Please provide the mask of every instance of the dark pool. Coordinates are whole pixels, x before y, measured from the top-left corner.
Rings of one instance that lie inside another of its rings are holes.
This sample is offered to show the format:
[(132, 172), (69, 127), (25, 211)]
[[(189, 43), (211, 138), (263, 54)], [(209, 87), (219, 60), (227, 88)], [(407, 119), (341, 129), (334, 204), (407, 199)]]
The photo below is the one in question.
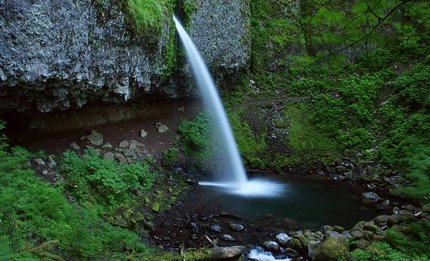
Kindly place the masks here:
[(302, 228), (318, 228), (324, 225), (339, 225), (347, 228), (351, 227), (361, 220), (369, 220), (382, 213), (381, 211), (368, 206), (361, 202), (360, 193), (348, 186), (340, 184), (336, 184), (322, 179), (318, 179), (290, 177), (270, 177), (271, 180), (285, 184), (285, 191), (280, 197), (274, 198), (249, 198), (228, 194), (214, 187), (199, 187), (195, 199), (195, 204), (198, 209), (205, 209), (209, 211), (222, 211), (229, 212), (250, 220), (264, 223), (271, 222), (275, 225), (280, 225), (282, 222)]

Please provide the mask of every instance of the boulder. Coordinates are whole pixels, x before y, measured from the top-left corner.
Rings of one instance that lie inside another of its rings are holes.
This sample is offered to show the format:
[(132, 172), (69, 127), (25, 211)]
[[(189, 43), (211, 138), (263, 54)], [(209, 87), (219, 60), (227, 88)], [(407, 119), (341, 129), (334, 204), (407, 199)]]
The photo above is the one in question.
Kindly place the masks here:
[(344, 260), (348, 260), (350, 255), (348, 242), (345, 237), (329, 237), (320, 245), (316, 249), (313, 256), (313, 260), (320, 261), (331, 261)]

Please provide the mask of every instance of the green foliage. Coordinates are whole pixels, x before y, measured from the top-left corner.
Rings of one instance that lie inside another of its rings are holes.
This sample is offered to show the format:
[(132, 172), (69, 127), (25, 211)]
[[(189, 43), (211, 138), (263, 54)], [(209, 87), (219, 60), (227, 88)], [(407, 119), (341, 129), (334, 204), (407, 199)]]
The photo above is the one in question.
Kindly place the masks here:
[(184, 152), (186, 154), (192, 157), (196, 161), (201, 162), (210, 159), (214, 155), (214, 151), (212, 147), (212, 123), (205, 114), (201, 113), (193, 120), (185, 120), (180, 123), (178, 127), (178, 131), (181, 136), (181, 148)]
[(257, 134), (252, 130), (245, 120), (244, 121), (241, 117), (242, 112), (239, 110), (229, 110), (228, 113), (230, 123), (233, 130), (238, 147), (242, 157), (248, 165), (254, 168), (263, 168), (265, 164), (263, 160), (261, 160), (262, 154), (266, 148), (266, 131), (261, 131)]
[[(22, 148), (10, 148), (10, 152), (3, 149), (8, 146), (4, 144), (0, 150), (0, 213), (0, 258), (15, 260), (41, 260), (45, 257), (56, 256), (91, 259), (116, 256), (120, 259), (126, 253), (131, 253), (135, 251), (146, 251), (145, 246), (138, 241), (138, 236), (133, 232), (112, 226), (98, 217), (97, 212), (78, 205), (70, 205), (65, 199), (62, 191), (57, 187), (53, 187), (36, 177), (35, 173), (26, 164), (32, 155)], [(36, 251), (34, 247), (39, 246), (46, 243), (44, 247)]]
[(157, 32), (161, 30), (161, 27), (166, 20), (171, 18), (172, 10), (172, 4), (170, 0), (127, 0), (127, 16), (134, 29), (136, 33), (149, 35), (148, 33), (153, 31)]
[(288, 143), (291, 150), (291, 158), (297, 158), (296, 160), (290, 159), (288, 163), (305, 164), (309, 166), (316, 165), (322, 161), (328, 163), (337, 158), (337, 154), (334, 143), (315, 128), (315, 125), (310, 122), (309, 114), (304, 106), (297, 105), (295, 106), (289, 106), (285, 111), (285, 117), (289, 125)]
[(351, 254), (352, 260), (360, 261), (363, 260), (384, 261), (399, 260), (417, 260), (415, 261), (428, 260), (430, 257), (430, 251), (428, 247), (429, 242), (428, 238), (428, 234), (430, 230), (430, 226), (429, 223), (414, 223), (405, 227), (401, 227), (398, 229), (388, 229), (385, 233), (386, 242), (376, 242), (372, 244), (364, 250), (358, 249), (354, 250)]
[(355, 261), (393, 261), (414, 260), (420, 260), (418, 259), (412, 259), (407, 255), (400, 252), (390, 247), (388, 244), (384, 243), (376, 242), (378, 243), (374, 243), (365, 249), (366, 250), (357, 249), (351, 252), (351, 259)]
[(173, 167), (177, 162), (178, 160), (178, 149), (176, 148), (169, 148), (162, 153), (162, 161), (163, 165), (169, 168)]
[(65, 177), (66, 190), (70, 192), (79, 202), (84, 203), (84, 202), (106, 206), (114, 205), (124, 203), (130, 200), (129, 191), (142, 191), (150, 188), (155, 178), (154, 174), (150, 172), (148, 166), (142, 163), (124, 164), (120, 164), (110, 160), (101, 159), (94, 150), (87, 150), (85, 154), (81, 157), (76, 152), (70, 151), (66, 151), (63, 156), (61, 163), (61, 169)]
[[(277, 63), (278, 66), (283, 67), (290, 62), (291, 62), (292, 58), (285, 54), (285, 49), (292, 45), (296, 46), (300, 46), (304, 45), (304, 39), (301, 33), (300, 27), (295, 19), (288, 19), (283, 11), (293, 9), (291, 2), (279, 1), (252, 0), (250, 5), (251, 7), (251, 23), (252, 45), (252, 60), (251, 65), (254, 72), (260, 72), (266, 70), (269, 63)], [(294, 13), (295, 9), (290, 11)]]

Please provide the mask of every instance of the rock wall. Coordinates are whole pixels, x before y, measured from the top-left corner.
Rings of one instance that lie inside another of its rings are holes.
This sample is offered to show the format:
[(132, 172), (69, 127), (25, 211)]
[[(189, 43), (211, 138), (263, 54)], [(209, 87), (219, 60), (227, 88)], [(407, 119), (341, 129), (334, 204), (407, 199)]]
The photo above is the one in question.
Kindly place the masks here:
[(250, 6), (249, 1), (245, 0), (232, 1), (230, 0), (203, 0), (197, 2), (197, 10), (192, 14), (191, 21), (191, 35), (194, 40), (197, 47), (203, 54), (205, 60), (212, 71), (217, 73), (218, 79), (222, 77), (227, 77), (242, 69), (246, 69), (249, 64), (251, 52), (250, 17)]
[[(169, 96), (177, 96), (174, 83), (168, 81), (171, 75), (164, 75), (166, 51), (171, 35), (172, 20), (165, 23), (160, 34), (144, 38), (135, 36), (125, 22), (125, 15), (118, 6), (107, 1), (102, 1), (102, 6), (95, 6), (91, 0), (0, 0), (0, 78), (0, 110), (16, 110), (20, 111), (37, 110), (44, 112), (59, 109), (78, 108), (89, 102), (121, 102), (143, 95), (152, 96), (161, 92)], [(249, 59), (250, 45), (244, 39), (249, 21), (246, 11), (247, 5), (243, 0), (217, 1), (198, 1), (198, 8), (193, 16), (192, 28), (193, 34), (211, 66), (218, 69), (223, 69), (222, 73), (234, 73), (246, 67)]]

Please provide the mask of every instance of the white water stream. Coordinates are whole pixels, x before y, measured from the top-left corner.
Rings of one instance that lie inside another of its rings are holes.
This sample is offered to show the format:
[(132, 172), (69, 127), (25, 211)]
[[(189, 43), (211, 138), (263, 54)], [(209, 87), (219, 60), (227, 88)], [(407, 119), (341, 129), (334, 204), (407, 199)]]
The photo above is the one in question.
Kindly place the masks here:
[(259, 179), (248, 180), (233, 134), (217, 89), (209, 71), (202, 57), (192, 40), (176, 17), (173, 17), (178, 33), (186, 51), (187, 55), (189, 61), (204, 103), (210, 114), (214, 123), (215, 129), (222, 145), (225, 149), (224, 161), (223, 164), (227, 167), (223, 171), (228, 172), (227, 178), (223, 179), (219, 182), (200, 182), (199, 185), (209, 186), (213, 186), (225, 189), (226, 192), (249, 197), (272, 197), (280, 195), (284, 190), (283, 185), (275, 183), (270, 181)]

